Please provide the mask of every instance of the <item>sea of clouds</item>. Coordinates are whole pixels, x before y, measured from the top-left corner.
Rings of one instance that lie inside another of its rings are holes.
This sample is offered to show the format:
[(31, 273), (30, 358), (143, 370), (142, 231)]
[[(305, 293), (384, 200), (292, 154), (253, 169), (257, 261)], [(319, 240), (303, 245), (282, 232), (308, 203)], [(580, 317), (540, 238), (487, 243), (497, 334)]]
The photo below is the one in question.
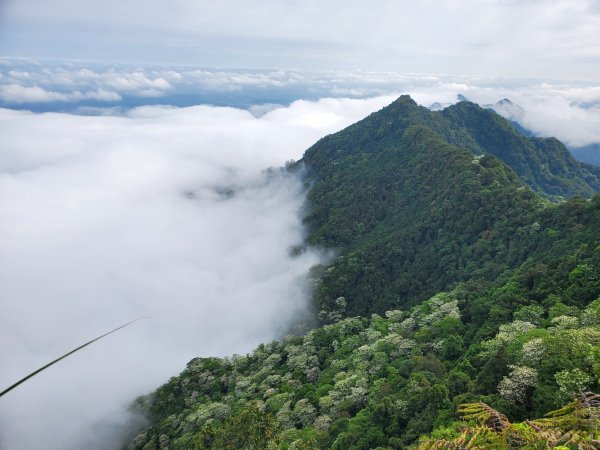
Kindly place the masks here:
[[(300, 213), (306, 190), (298, 176), (267, 169), (301, 157), (305, 149), (324, 135), (335, 132), (392, 102), (399, 93), (408, 93), (423, 106), (455, 104), (459, 93), (482, 105), (494, 105), (497, 111), (542, 136), (556, 136), (572, 147), (600, 143), (600, 89), (592, 84), (367, 72), (233, 71), (186, 68), (166, 69), (0, 60), (0, 192), (0, 284), (3, 293), (0, 320), (0, 389), (70, 349), (131, 319), (147, 317), (56, 365), (0, 399), (0, 449), (117, 449), (133, 417), (126, 410), (136, 396), (149, 392), (181, 370), (191, 357), (249, 352), (256, 344), (280, 337), (309, 308), (310, 288), (306, 276), (310, 267), (328, 258), (314, 249), (293, 257), (291, 250), (305, 238)], [(186, 102), (215, 103), (227, 106), (187, 106)], [(495, 104), (504, 97), (513, 103)]]
[(323, 98), (370, 98), (378, 96), (393, 96), (408, 92), (419, 103), (427, 107), (437, 102), (443, 105), (456, 103), (458, 93), (481, 105), (491, 105), (504, 98), (509, 99), (518, 107), (498, 109), (499, 113), (518, 122), (539, 136), (555, 136), (572, 148), (600, 143), (600, 87), (596, 81), (515, 79), (410, 73), (356, 71), (244, 70), (209, 69), (190, 67), (134, 67), (122, 65), (104, 65), (84, 63), (54, 63), (20, 60), (0, 59), (0, 106), (16, 109), (29, 109), (37, 111), (66, 111), (78, 114), (122, 114), (130, 106), (166, 104), (180, 106), (204, 103), (247, 109), (257, 116), (278, 107), (286, 106), (299, 99), (317, 100)]
[(323, 135), (340, 129), (391, 102), (391, 96), (365, 100), (331, 99), (314, 102), (299, 101), (256, 117), (247, 110), (201, 106), (182, 108), (148, 106), (109, 116), (87, 116), (59, 113), (35, 113), (0, 108), (0, 133), (3, 137), (0, 158), (0, 285), (2, 289), (2, 313), (0, 317), (0, 387), (4, 389), (24, 375), (82, 343), (134, 318), (148, 317), (96, 343), (38, 375), (0, 399), (0, 449), (117, 449), (130, 416), (125, 411), (135, 396), (149, 392), (181, 370), (192, 357), (249, 352), (256, 345), (282, 336), (293, 321), (306, 314), (309, 300), (308, 269), (326, 257), (314, 250), (292, 257), (290, 249), (302, 243), (304, 235), (300, 214), (305, 189), (298, 177), (264, 169), (281, 166), (288, 160), (301, 158), (303, 151)]

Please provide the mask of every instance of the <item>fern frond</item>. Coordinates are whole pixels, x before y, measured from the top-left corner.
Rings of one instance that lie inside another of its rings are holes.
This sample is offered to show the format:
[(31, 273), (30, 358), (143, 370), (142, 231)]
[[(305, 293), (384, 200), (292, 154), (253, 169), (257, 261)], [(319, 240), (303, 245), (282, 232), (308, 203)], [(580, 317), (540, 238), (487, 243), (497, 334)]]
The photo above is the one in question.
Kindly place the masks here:
[(598, 432), (600, 424), (600, 395), (592, 393), (585, 393), (579, 398), (560, 409), (549, 413), (544, 418), (533, 421), (534, 424), (544, 428), (557, 428), (566, 431), (593, 431)]
[(456, 449), (464, 450), (487, 449), (529, 449), (576, 448), (580, 450), (593, 450), (600, 449), (600, 394), (587, 393), (560, 409), (546, 414), (545, 418), (514, 424), (510, 423), (506, 416), (483, 402), (462, 404), (458, 409), (459, 415), (463, 421), (478, 424), (474, 426), (465, 426), (458, 437), (452, 440), (436, 440), (432, 439), (421, 441), (418, 449)]
[(507, 417), (483, 402), (479, 402), (475, 403), (470, 403), (459, 405), (458, 412), (462, 420), (469, 421), (473, 420), (482, 425), (484, 425), (495, 432), (500, 433), (511, 425)]

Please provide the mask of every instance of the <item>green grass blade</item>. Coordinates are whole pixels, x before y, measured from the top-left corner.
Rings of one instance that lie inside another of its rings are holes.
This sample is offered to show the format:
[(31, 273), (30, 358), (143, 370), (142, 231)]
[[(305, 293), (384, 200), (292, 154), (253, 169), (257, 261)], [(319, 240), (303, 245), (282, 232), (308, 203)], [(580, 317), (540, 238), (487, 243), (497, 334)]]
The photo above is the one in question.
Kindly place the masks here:
[(1, 392), (0, 393), (0, 397), (1, 397), (29, 379), (43, 371), (58, 362), (72, 354), (97, 341), (108, 335), (113, 333), (135, 322), (145, 318), (138, 318), (116, 328), (72, 350), (67, 353), (36, 370), (20, 380)]

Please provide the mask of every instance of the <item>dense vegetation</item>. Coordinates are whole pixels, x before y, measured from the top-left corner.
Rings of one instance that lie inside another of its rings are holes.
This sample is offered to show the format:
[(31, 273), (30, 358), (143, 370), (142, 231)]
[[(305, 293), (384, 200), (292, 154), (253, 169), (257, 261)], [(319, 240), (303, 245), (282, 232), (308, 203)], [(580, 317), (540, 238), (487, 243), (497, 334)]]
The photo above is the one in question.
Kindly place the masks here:
[[(337, 317), (335, 299), (343, 295), (348, 301), (346, 313), (350, 315), (369, 314), (414, 304), (442, 290), (449, 290), (458, 282), (474, 279), (494, 280), (508, 269), (517, 267), (529, 258), (544, 261), (548, 249), (555, 246), (573, 248), (579, 238), (561, 225), (562, 221), (570, 222), (576, 217), (566, 210), (549, 208), (547, 202), (530, 190), (511, 168), (493, 155), (499, 156), (520, 170), (535, 174), (541, 181), (542, 173), (553, 167), (551, 179), (559, 186), (565, 173), (561, 169), (563, 161), (568, 161), (568, 167), (581, 167), (555, 139), (529, 139), (519, 135), (509, 122), (490, 110), (485, 110), (472, 103), (462, 102), (441, 112), (433, 112), (418, 106), (408, 97), (400, 97), (395, 103), (340, 132), (324, 138), (308, 150), (297, 167), (306, 167), (311, 185), (308, 195), (306, 221), (310, 232), (309, 244), (338, 249), (339, 257), (318, 276), (322, 279), (316, 293), (322, 320), (327, 322), (329, 316)], [(541, 158), (532, 150), (533, 142), (558, 151)], [(568, 172), (572, 185), (586, 185), (584, 178)], [(598, 178), (592, 177), (596, 189), (600, 189)], [(552, 164), (546, 162), (549, 155), (556, 157)], [(449, 142), (460, 143), (466, 147), (452, 146)], [(478, 124), (473, 116), (478, 114), (481, 120)]]
[[(590, 196), (598, 181), (593, 172), (567, 158), (553, 159), (565, 148), (557, 141), (526, 138), (494, 113), (465, 102), (434, 114), (404, 96), (392, 105), (341, 132), (319, 141), (293, 169), (305, 168), (309, 190), (306, 208), (309, 244), (338, 249), (330, 265), (311, 270), (322, 328), (259, 346), (251, 355), (193, 359), (184, 371), (150, 396), (139, 399), (136, 406), (149, 413), (154, 424), (135, 438), (131, 449), (315, 449), (399, 449), (413, 446), (463, 449), (472, 444), (490, 448), (522, 447), (555, 436), (556, 446), (584, 447), (598, 437), (580, 427), (582, 394), (600, 391), (600, 195), (552, 203), (528, 187), (553, 196), (573, 192)], [(600, 426), (597, 412), (587, 415), (588, 425)], [(503, 425), (498, 428), (489, 427), (490, 416)], [(546, 419), (528, 420), (559, 410)], [(571, 432), (572, 441), (561, 438)]]
[[(466, 402), (483, 401), (516, 420), (541, 416), (560, 407), (582, 392), (597, 390), (600, 367), (600, 300), (581, 308), (561, 301), (579, 289), (578, 271), (575, 267), (563, 280), (552, 280), (562, 286), (563, 298), (552, 294), (540, 302), (530, 300), (535, 294), (535, 287), (528, 288), (527, 276), (523, 272), (500, 287), (490, 287), (472, 282), (458, 287), (452, 292), (439, 294), (408, 311), (390, 311), (383, 316), (344, 319), (314, 330), (303, 336), (296, 336), (259, 346), (252, 354), (222, 359), (212, 358), (192, 360), (184, 371), (157, 391), (149, 407), (159, 422), (138, 436), (132, 448), (187, 448), (210, 449), (263, 448), (325, 448), (342, 449), (405, 448), (436, 427), (443, 427), (434, 437), (460, 435), (455, 415), (456, 406)], [(578, 267), (598, 267), (600, 252), (599, 248), (579, 257)]]
[(480, 449), (484, 448), (505, 449), (519, 448), (538, 449), (563, 449), (576, 448), (588, 450), (597, 450), (600, 445), (600, 432), (598, 425), (600, 418), (600, 394), (584, 393), (575, 400), (561, 409), (548, 413), (544, 418), (512, 424), (505, 415), (481, 402), (459, 405), (459, 412), (463, 421), (458, 429), (447, 428), (436, 430), (435, 435), (440, 436), (422, 440), (419, 445), (419, 450), (442, 449)]

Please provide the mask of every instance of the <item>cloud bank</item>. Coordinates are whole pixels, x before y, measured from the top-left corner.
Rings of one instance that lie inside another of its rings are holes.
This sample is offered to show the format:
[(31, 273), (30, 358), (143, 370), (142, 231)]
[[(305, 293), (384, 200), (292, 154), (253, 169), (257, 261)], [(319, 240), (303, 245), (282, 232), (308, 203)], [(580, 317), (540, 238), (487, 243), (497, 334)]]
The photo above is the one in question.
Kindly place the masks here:
[(516, 110), (507, 108), (497, 109), (500, 114), (517, 121), (537, 135), (557, 137), (571, 147), (576, 147), (600, 143), (600, 88), (597, 83), (580, 81), (565, 82), (553, 80), (489, 78), (427, 74), (364, 71), (316, 71), (280, 70), (265, 71), (204, 69), (185, 67), (135, 67), (65, 63), (43, 64), (33, 61), (0, 59), (0, 104), (12, 108), (31, 108), (37, 110), (64, 110), (85, 114), (119, 114), (135, 105), (166, 104), (185, 106), (191, 104), (210, 103), (247, 109), (258, 116), (299, 99), (317, 99), (327, 97), (371, 98), (377, 96), (392, 96), (407, 92), (422, 105), (429, 106), (436, 102), (443, 104), (456, 103), (458, 93), (482, 105), (492, 104), (506, 97), (520, 107), (517, 118)]
[(82, 116), (53, 113), (40, 114), (0, 109), (0, 133), (3, 137), (3, 151), (0, 157), (0, 281), (3, 303), (0, 318), (0, 358), (3, 362), (0, 384), (3, 388), (60, 354), (124, 322), (140, 316), (149, 316), (54, 366), (3, 397), (0, 402), (0, 447), (12, 449), (101, 449), (118, 447), (127, 407), (135, 396), (148, 392), (182, 369), (190, 358), (201, 355), (223, 355), (246, 352), (260, 342), (276, 338), (307, 306), (306, 274), (310, 266), (323, 259), (316, 251), (290, 257), (290, 248), (302, 242), (303, 234), (299, 213), (304, 191), (299, 179), (262, 170), (301, 156), (304, 149), (324, 135), (342, 128), (390, 102), (389, 96), (367, 100), (300, 101), (255, 118), (249, 111), (201, 106), (189, 108), (139, 107), (121, 116)]

